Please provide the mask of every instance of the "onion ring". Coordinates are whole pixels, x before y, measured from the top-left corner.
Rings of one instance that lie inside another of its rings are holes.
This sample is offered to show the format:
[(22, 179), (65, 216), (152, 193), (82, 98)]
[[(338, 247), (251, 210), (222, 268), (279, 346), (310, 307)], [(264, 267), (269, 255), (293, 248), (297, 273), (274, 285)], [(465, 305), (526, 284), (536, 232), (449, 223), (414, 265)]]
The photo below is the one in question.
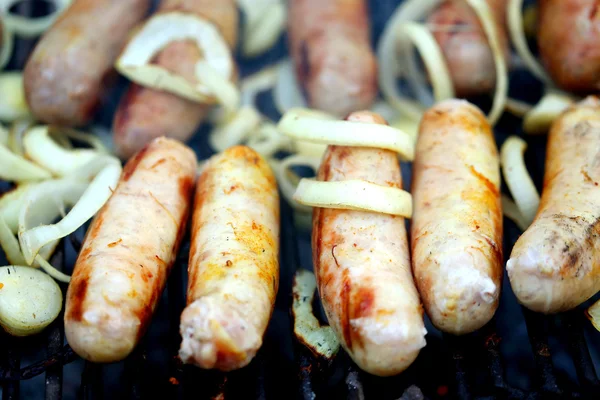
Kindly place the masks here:
[(9, 13), (10, 7), (22, 0), (4, 0), (0, 2), (0, 14), (11, 31), (20, 36), (31, 38), (38, 36), (47, 30), (64, 11), (69, 7), (73, 0), (45, 0), (50, 1), (55, 5), (55, 10), (51, 14), (41, 17), (31, 18)]

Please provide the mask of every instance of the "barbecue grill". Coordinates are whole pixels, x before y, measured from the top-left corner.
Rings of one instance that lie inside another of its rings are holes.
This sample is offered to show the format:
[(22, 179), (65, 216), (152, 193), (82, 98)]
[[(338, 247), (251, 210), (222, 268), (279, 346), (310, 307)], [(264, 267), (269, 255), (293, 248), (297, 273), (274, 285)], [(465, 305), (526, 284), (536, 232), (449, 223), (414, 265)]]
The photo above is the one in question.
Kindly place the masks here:
[[(82, 361), (65, 342), (62, 315), (40, 335), (24, 338), (15, 338), (3, 333), (0, 348), (0, 383), (3, 400), (24, 398), (53, 400), (74, 398), (91, 399), (111, 398), (140, 399), (151, 397), (209, 399), (398, 399), (409, 400), (432, 399), (600, 399), (600, 383), (596, 370), (600, 370), (600, 335), (586, 319), (583, 307), (556, 316), (544, 316), (519, 307), (505, 276), (500, 306), (494, 319), (478, 332), (462, 337), (441, 334), (427, 321), (427, 346), (408, 370), (396, 377), (384, 378), (374, 377), (360, 371), (342, 350), (332, 361), (316, 357), (293, 337), (291, 313), (293, 273), (300, 268), (311, 268), (310, 233), (295, 222), (292, 208), (282, 199), (281, 210), (281, 282), (274, 313), (261, 350), (248, 367), (231, 373), (208, 371), (182, 365), (177, 356), (180, 343), (179, 316), (185, 305), (187, 259), (189, 251), (189, 238), (185, 240), (147, 334), (133, 354), (121, 363), (102, 365)], [(63, 240), (52, 260), (53, 264), (70, 274), (84, 231), (80, 230)], [(535, 181), (541, 184), (545, 151), (545, 138), (529, 138), (527, 161)], [(374, 41), (378, 38), (385, 22), (399, 2), (394, 0), (372, 0), (370, 4)], [(524, 73), (513, 73), (511, 81), (514, 94), (531, 101), (541, 94), (541, 86)], [(252, 72), (283, 57), (287, 53), (285, 37), (265, 55), (240, 65), (242, 74)], [(122, 79), (97, 117), (97, 123), (110, 127), (114, 109), (126, 82)], [(31, 40), (19, 39), (9, 68), (21, 69), (34, 44)], [(15, 6), (22, 15), (42, 15), (49, 10), (44, 1), (28, 1)], [(499, 144), (511, 133), (519, 132), (518, 120), (506, 115), (496, 130)], [(512, 222), (505, 220), (504, 249), (506, 258), (520, 232)], [(191, 144), (202, 160), (212, 153), (206, 142), (206, 132), (200, 132)], [(278, 116), (267, 92), (259, 96), (260, 109), (270, 116)], [(410, 165), (402, 165), (405, 185), (410, 183)], [(324, 318), (318, 303), (314, 305), (319, 318)], [(65, 294), (67, 285), (60, 284)], [(0, 190), (9, 189), (4, 183)]]

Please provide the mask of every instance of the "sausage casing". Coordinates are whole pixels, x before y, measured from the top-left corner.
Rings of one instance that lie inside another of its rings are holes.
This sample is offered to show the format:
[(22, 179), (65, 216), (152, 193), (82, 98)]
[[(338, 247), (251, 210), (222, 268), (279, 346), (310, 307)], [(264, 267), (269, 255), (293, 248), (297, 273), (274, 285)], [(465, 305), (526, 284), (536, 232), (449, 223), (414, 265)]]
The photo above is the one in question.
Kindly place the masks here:
[(541, 58), (547, 70), (556, 84), (566, 90), (578, 92), (597, 92), (600, 88), (600, 46), (598, 46), (598, 38), (600, 34), (600, 14), (598, 8), (598, 2), (593, 0), (543, 0), (538, 2), (539, 6), (538, 31), (538, 45)]
[(111, 362), (123, 359), (132, 351), (149, 324), (152, 314), (164, 288), (167, 277), (176, 257), (179, 244), (185, 231), (196, 169), (196, 157), (192, 150), (177, 141), (158, 137), (127, 163), (114, 193), (92, 222), (77, 260), (67, 294), (65, 316), (65, 331), (68, 342), (77, 354), (88, 360), (96, 362)]
[(465, 101), (449, 100), (437, 104), (424, 114), (421, 123), (413, 168), (412, 192), (413, 196), (413, 216), (411, 228), (412, 261), (414, 277), (426, 310), (434, 325), (440, 330), (455, 334), (464, 334), (480, 328), (491, 319), (498, 305), (503, 271), (502, 244), (502, 215), (500, 197), (499, 157), (491, 128), (479, 109)]
[(549, 135), (543, 190), (537, 214), (532, 224), (516, 242), (506, 267), (512, 288), (519, 301), (529, 309), (545, 313), (565, 311), (575, 307), (594, 295), (600, 288), (600, 100), (595, 97), (590, 97), (566, 111), (553, 123)]
[[(123, 97), (116, 112), (113, 124), (115, 148), (118, 155), (125, 160), (155, 138), (164, 135), (183, 141), (191, 137), (209, 110), (210, 106), (185, 99), (170, 93), (141, 86), (133, 83)], [(238, 13), (235, 0), (222, 0), (217, 2), (208, 0), (164, 0), (158, 12), (180, 11), (207, 19), (217, 27), (231, 48), (235, 47), (238, 24)], [(152, 62), (193, 82), (195, 78), (195, 66), (201, 57), (201, 51), (192, 40), (183, 40), (170, 43), (156, 55)]]
[(26, 98), (30, 109), (37, 119), (47, 123), (71, 126), (83, 125), (90, 120), (101, 99), (107, 85), (107, 79), (113, 70), (113, 64), (126, 41), (130, 30), (146, 15), (149, 7), (149, 0), (77, 0), (62, 14), (51, 28), (44, 34), (27, 62), (24, 72), (24, 83)]
[[(460, 97), (470, 96), (490, 92), (494, 89), (496, 81), (496, 72), (493, 54), (486, 35), (476, 13), (465, 0), (446, 0), (430, 15), (427, 22), (432, 26), (433, 34), (441, 49), (448, 66), (456, 94)], [(488, 0), (487, 2), (493, 13), (499, 34), (500, 42), (504, 53), (507, 57), (509, 53), (508, 39), (505, 25), (505, 16), (506, 0)]]
[(305, 90), (308, 102), (313, 107), (340, 116), (345, 116), (354, 111), (369, 108), (377, 93), (377, 73), (376, 60), (370, 45), (368, 16), (366, 0), (291, 0), (289, 4), (289, 27), (290, 49), (299, 81)]
[[(361, 369), (370, 373), (382, 376), (394, 375), (402, 371), (412, 363), (425, 343), (425, 330), (420, 302), (411, 273), (407, 238), (404, 219), (397, 216), (368, 212), (335, 209), (315, 208), (313, 212), (313, 229), (312, 238), (313, 260), (320, 296), (330, 324), (340, 339), (342, 345)], [(318, 173), (318, 181), (336, 181), (359, 179), (386, 186), (401, 188), (402, 184), (397, 155), (389, 150), (356, 147), (328, 146)], [(368, 112), (355, 112), (347, 120), (375, 123), (386, 123), (379, 115)]]
[(183, 362), (195, 364), (203, 368), (215, 368), (223, 370), (233, 370), (247, 365), (259, 349), (273, 309), (279, 281), (278, 249), (279, 245), (279, 200), (275, 178), (268, 164), (253, 150), (244, 146), (235, 146), (209, 160), (198, 180), (194, 208), (192, 227), (187, 305), (181, 317), (180, 331), (183, 338), (179, 354)]

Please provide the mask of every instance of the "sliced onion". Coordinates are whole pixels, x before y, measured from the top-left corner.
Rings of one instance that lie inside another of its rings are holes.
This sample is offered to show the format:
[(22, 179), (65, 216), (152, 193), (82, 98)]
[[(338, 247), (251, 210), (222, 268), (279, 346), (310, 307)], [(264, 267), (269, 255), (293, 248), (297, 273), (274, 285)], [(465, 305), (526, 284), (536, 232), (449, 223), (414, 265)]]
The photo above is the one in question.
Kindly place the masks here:
[(283, 151), (292, 151), (292, 141), (287, 137), (279, 133), (275, 125), (271, 123), (264, 123), (248, 138), (247, 145), (252, 148), (264, 157), (269, 158), (273, 156), (278, 152)]
[(316, 282), (314, 274), (309, 271), (300, 268), (295, 274), (292, 291), (293, 291), (293, 298), (292, 313), (294, 321), (294, 333), (298, 340), (304, 345), (316, 356), (321, 356), (328, 360), (332, 359), (338, 352), (340, 345), (339, 340), (330, 326), (322, 326), (318, 320), (314, 315), (312, 306), (316, 288)]
[(259, 92), (265, 91), (274, 87), (278, 78), (278, 72), (280, 67), (280, 63), (278, 63), (265, 68), (264, 68), (242, 80), (240, 85), (241, 97), (241, 104), (248, 106), (255, 106), (255, 99)]
[(23, 138), (25, 134), (33, 125), (33, 121), (29, 119), (23, 119), (14, 122), (11, 126), (9, 139), (7, 145), (10, 150), (17, 155), (24, 156), (25, 154), (23, 146)]
[(0, 26), (2, 38), (2, 47), (0, 47), (0, 70), (4, 68), (9, 62), (13, 52), (14, 48), (14, 35), (5, 22), (1, 19), (2, 17), (0, 15)]
[(505, 110), (518, 117), (524, 117), (528, 112), (532, 110), (533, 106), (531, 104), (512, 98), (507, 98), (506, 104), (505, 106)]
[(57, 318), (62, 308), (63, 298), (61, 289), (49, 276), (38, 270), (29, 267), (12, 265), (0, 267), (0, 320), (0, 325), (10, 334), (14, 336), (26, 336), (39, 333)]
[(294, 197), (297, 187), (301, 179), (298, 175), (291, 170), (291, 168), (296, 167), (309, 166), (316, 172), (319, 168), (321, 162), (321, 158), (306, 156), (297, 154), (286, 157), (281, 161), (272, 162), (271, 165), (279, 184), (279, 188), (283, 196), (286, 200), (294, 209), (305, 212), (312, 212), (311, 208), (303, 205), (296, 201)]
[(466, 0), (478, 17), (488, 40), (489, 45), (493, 55), (496, 73), (496, 84), (492, 107), (488, 115), (489, 122), (493, 125), (497, 122), (503, 112), (508, 94), (508, 78), (507, 61), (504, 56), (500, 43), (498, 28), (495, 22), (493, 13), (485, 0)]
[(396, 44), (398, 31), (400, 25), (407, 22), (419, 20), (433, 10), (443, 0), (406, 0), (396, 10), (385, 26), (382, 36), (377, 47), (377, 54), (379, 70), (378, 77), (379, 81), (379, 85), (384, 97), (391, 105), (408, 114), (421, 114), (420, 107), (416, 106), (414, 102), (401, 94), (396, 81), (402, 63), (397, 52)]
[[(193, 14), (189, 14), (175, 11), (166, 13), (160, 13), (150, 18), (146, 22), (129, 42), (117, 61), (115, 67), (122, 74), (138, 84), (172, 93), (193, 101), (205, 103), (213, 103), (215, 94), (208, 85), (197, 75), (198, 84), (193, 83), (179, 75), (174, 74), (161, 66), (150, 63), (153, 57), (167, 45), (171, 42), (176, 41), (190, 39), (194, 40), (202, 51), (203, 57), (202, 63), (206, 62), (224, 78), (229, 79), (233, 76), (234, 68), (231, 52), (226, 42), (215, 26), (206, 20)], [(196, 74), (200, 71), (197, 67)]]
[(9, 138), (9, 132), (0, 122), (0, 145), (4, 146), (8, 146)]
[(420, 120), (415, 120), (411, 118), (405, 117), (400, 117), (390, 122), (390, 126), (396, 129), (398, 129), (406, 133), (412, 140), (414, 144), (416, 144), (419, 131)]
[[(71, 177), (42, 183), (29, 192), (19, 218), (19, 240), (26, 262), (30, 265), (41, 248), (52, 241), (60, 239), (72, 233), (97, 213), (110, 197), (118, 182), (121, 172), (121, 164), (114, 157), (112, 162), (108, 162), (89, 185)], [(57, 209), (47, 206), (51, 199), (56, 204), (61, 203), (74, 206), (69, 213), (56, 224), (37, 226), (40, 222), (50, 221), (58, 217)]]
[(528, 228), (529, 224), (523, 216), (516, 203), (512, 200), (502, 193), (501, 198), (502, 208), (504, 216), (505, 216), (511, 220), (523, 231), (524, 231)]
[(502, 170), (505, 180), (515, 202), (525, 221), (528, 227), (534, 219), (540, 202), (540, 197), (534, 184), (526, 168), (524, 158), (524, 153), (527, 147), (526, 142), (515, 136), (510, 136), (503, 144), (501, 148), (501, 156)]
[(573, 98), (566, 94), (556, 93), (552, 92), (545, 95), (538, 104), (533, 107), (525, 116), (523, 122), (523, 130), (529, 134), (543, 134), (548, 132), (554, 120), (558, 118), (562, 113), (565, 110), (572, 105), (575, 101)]
[(55, 9), (51, 14), (41, 17), (31, 18), (9, 13), (10, 7), (22, 0), (5, 0), (0, 2), (0, 15), (3, 15), (4, 21), (10, 29), (12, 31), (18, 35), (31, 38), (38, 36), (47, 30), (54, 22), (57, 18), (72, 2), (72, 0), (52, 0)]
[(304, 141), (293, 141), (293, 147), (294, 151), (299, 155), (308, 157), (321, 159), (328, 146), (327, 144), (306, 142)]
[[(34, 184), (20, 184), (14, 189), (4, 194), (0, 198), (0, 216), (5, 222), (12, 233), (17, 233), (18, 229), (18, 220), (20, 211), (27, 194), (30, 189), (36, 185)], [(23, 264), (21, 263), (10, 262), (13, 264)]]
[(36, 256), (35, 261), (47, 274), (56, 280), (66, 283), (70, 283), (70, 276), (63, 273), (49, 263), (48, 261), (41, 257), (41, 250), (40, 253)]
[(26, 262), (20, 248), (19, 242), (10, 228), (7, 224), (3, 217), (0, 216), (0, 246), (3, 250), (5, 254), (7, 261), (12, 265), (26, 265)]
[[(71, 146), (69, 140), (75, 140), (79, 142), (84, 143), (90, 146), (99, 153), (106, 154), (110, 153), (104, 141), (99, 137), (100, 135), (83, 132), (71, 128), (55, 126), (49, 126), (48, 131), (50, 135), (53, 138), (58, 141), (65, 141), (65, 147)], [(105, 128), (93, 127), (93, 131), (98, 132), (102, 131), (106, 132)], [(106, 134), (104, 135), (111, 135), (109, 130)]]
[(252, 1), (237, 0), (244, 10), (247, 17), (242, 40), (242, 52), (245, 57), (254, 57), (260, 55), (273, 46), (281, 34), (285, 29), (287, 18), (287, 9), (284, 3), (278, 0), (272, 1), (267, 1), (262, 8), (257, 4), (256, 0)]
[(27, 131), (23, 139), (23, 144), (26, 156), (30, 159), (46, 169), (56, 176), (65, 176), (78, 169), (88, 163), (98, 155), (97, 151), (89, 149), (80, 149), (68, 150), (59, 145), (49, 136), (48, 126), (38, 126)]
[[(398, 25), (398, 33), (400, 40), (404, 41), (404, 46), (407, 50), (404, 56), (413, 55), (411, 43), (415, 45), (422, 58), (430, 78), (434, 94), (434, 100), (439, 101), (456, 97), (450, 73), (440, 47), (430, 31), (422, 24), (411, 22), (406, 22)], [(416, 74), (416, 62), (411, 63), (413, 72), (408, 74), (408, 83), (412, 86), (414, 91), (422, 103), (427, 104), (431, 104), (431, 97), (428, 90), (426, 81)]]
[[(524, 30), (522, 9), (523, 5), (523, 0), (509, 0), (508, 7), (507, 23), (510, 36), (516, 51), (528, 68), (531, 73), (547, 85), (553, 85), (552, 81), (544, 69), (531, 52), (528, 46)], [(567, 27), (562, 28), (569, 29)]]
[(318, 143), (349, 146), (355, 146), (379, 148), (397, 151), (404, 160), (412, 160), (414, 156), (414, 143), (409, 135), (395, 128), (385, 125), (325, 119), (307, 115), (305, 110), (292, 109), (283, 116), (278, 125), (279, 131), (295, 139)]
[(11, 152), (6, 146), (0, 145), (0, 179), (19, 182), (41, 180), (48, 179), (52, 177), (51, 173), (46, 170), (22, 157)]
[(293, 198), (299, 203), (307, 206), (316, 207), (365, 211), (401, 216), (407, 218), (412, 217), (412, 198), (411, 194), (401, 189), (379, 185), (363, 180), (351, 180), (331, 182), (326, 182), (303, 178), (300, 182)]
[(216, 126), (214, 130), (210, 133), (209, 140), (210, 145), (216, 152), (221, 152), (232, 146), (243, 143), (247, 138), (259, 125), (261, 121), (261, 116), (255, 108), (246, 106), (239, 109), (235, 115), (229, 120)]
[(282, 114), (293, 108), (303, 108), (307, 107), (307, 103), (303, 95), (295, 73), (293, 63), (289, 58), (280, 63), (277, 81), (273, 91), (273, 101), (279, 113)]
[(225, 108), (226, 112), (233, 112), (238, 108), (240, 101), (240, 94), (234, 83), (227, 77), (222, 75), (219, 71), (215, 69), (207, 62), (203, 61), (199, 61), (196, 65), (196, 75), (203, 84), (214, 96), (219, 104), (220, 104)]
[(600, 331), (600, 300), (598, 301), (597, 301), (591, 306), (587, 309), (586, 314), (595, 328), (596, 330)]
[(23, 76), (22, 72), (5, 72), (0, 75), (0, 121), (11, 122), (21, 118), (29, 117), (30, 114), (25, 97), (23, 82)]

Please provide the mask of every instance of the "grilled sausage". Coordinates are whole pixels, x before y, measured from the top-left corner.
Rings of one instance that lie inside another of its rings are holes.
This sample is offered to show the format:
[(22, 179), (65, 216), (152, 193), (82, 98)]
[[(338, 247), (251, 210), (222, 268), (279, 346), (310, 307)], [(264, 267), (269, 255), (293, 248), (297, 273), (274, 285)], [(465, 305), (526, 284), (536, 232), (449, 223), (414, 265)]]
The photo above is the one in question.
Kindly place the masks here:
[(536, 218), (532, 224), (516, 242), (507, 265), (507, 269), (513, 291), (521, 303), (531, 310), (546, 313), (565, 311), (575, 307), (591, 297), (600, 289), (600, 100), (595, 97), (590, 97), (564, 112), (553, 124), (549, 134), (543, 191)]
[(28, 61), (24, 71), (24, 84), (27, 101), (32, 112), (36, 118), (47, 123), (71, 126), (82, 125), (89, 121), (98, 105), (107, 85), (106, 79), (113, 70), (113, 64), (127, 39), (128, 32), (145, 16), (149, 6), (149, 0), (77, 0), (62, 14), (49, 31), (42, 37)]
[(194, 207), (189, 268), (189, 277), (187, 305), (181, 317), (180, 333), (183, 338), (179, 354), (183, 363), (192, 363), (204, 368), (215, 368), (227, 371), (243, 367), (249, 363), (259, 349), (273, 309), (279, 281), (278, 249), (279, 245), (279, 201), (275, 177), (266, 162), (253, 150), (244, 146), (235, 146), (209, 160), (198, 180)]
[[(411, 275), (409, 253), (404, 218), (376, 213), (335, 209), (315, 208), (313, 212), (313, 230), (312, 237), (313, 259), (319, 292), (330, 324), (340, 339), (342, 345), (361, 369), (376, 375), (385, 376), (397, 374), (407, 368), (414, 360), (425, 343), (425, 330), (419, 298)], [(401, 188), (402, 182), (396, 154), (388, 150), (356, 147), (329, 146), (324, 156), (318, 175), (318, 181), (338, 181), (354, 179), (363, 179), (380, 185)], [(379, 115), (364, 111), (352, 113), (347, 120), (371, 123), (386, 123)]]
[(65, 317), (65, 331), (68, 342), (77, 354), (88, 360), (96, 362), (109, 362), (121, 360), (131, 352), (148, 326), (153, 312), (164, 288), (168, 274), (175, 260), (178, 248), (186, 227), (196, 167), (196, 157), (192, 150), (177, 141), (158, 137), (127, 163), (117, 187), (107, 203), (96, 216), (88, 231), (76, 264), (67, 294)]
[(289, 4), (289, 27), (290, 47), (298, 79), (304, 90), (309, 106), (343, 117), (356, 110), (369, 108), (377, 93), (377, 70), (375, 57), (370, 45), (368, 16), (366, 0), (291, 0)]
[(541, 58), (550, 75), (556, 84), (566, 90), (578, 92), (597, 92), (600, 88), (600, 46), (597, 41), (600, 34), (600, 22), (599, 3), (594, 0), (540, 0), (539, 5), (538, 34), (538, 45)]
[[(446, 0), (430, 15), (427, 22), (433, 26), (433, 34), (441, 49), (448, 66), (457, 96), (464, 97), (490, 92), (495, 88), (496, 76), (494, 58), (485, 33), (477, 15), (465, 0)], [(487, 2), (495, 16), (501, 44), (504, 53), (507, 59), (509, 53), (508, 38), (505, 23), (505, 16), (506, 0), (488, 0)]]
[(425, 113), (421, 121), (413, 170), (412, 192), (414, 205), (411, 234), (413, 275), (426, 310), (436, 328), (454, 334), (464, 334), (480, 328), (491, 319), (498, 305), (502, 274), (502, 214), (500, 202), (499, 158), (492, 130), (480, 110), (466, 101), (448, 100), (437, 104)]
[[(191, 137), (211, 107), (185, 99), (173, 94), (132, 84), (122, 99), (116, 112), (113, 125), (115, 148), (118, 155), (126, 159), (156, 137), (164, 135), (184, 141)], [(204, 18), (215, 24), (231, 48), (235, 48), (238, 26), (238, 14), (235, 0), (212, 1), (208, 0), (164, 0), (158, 12), (181, 11)], [(195, 81), (195, 65), (202, 55), (195, 42), (183, 40), (170, 43), (154, 58), (153, 62), (191, 81)]]

